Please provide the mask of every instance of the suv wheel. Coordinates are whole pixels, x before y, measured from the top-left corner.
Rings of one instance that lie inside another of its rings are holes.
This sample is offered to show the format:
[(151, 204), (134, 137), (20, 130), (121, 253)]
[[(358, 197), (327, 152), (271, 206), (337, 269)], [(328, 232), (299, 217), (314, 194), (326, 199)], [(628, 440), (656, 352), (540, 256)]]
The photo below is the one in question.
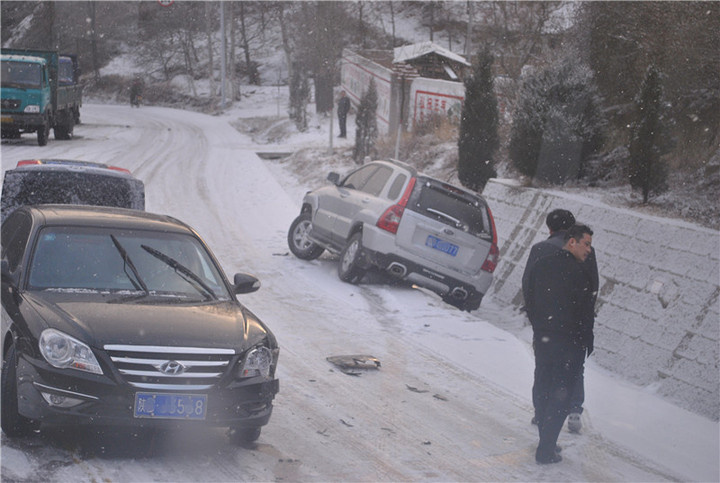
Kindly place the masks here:
[(289, 229), (287, 238), (289, 247), (292, 253), (297, 257), (304, 260), (313, 260), (317, 258), (324, 252), (324, 248), (309, 240), (309, 234), (312, 228), (311, 213), (304, 212), (299, 215), (292, 223)]
[(451, 296), (447, 295), (443, 297), (443, 301), (457, 308), (462, 311), (470, 312), (479, 308), (481, 304), (483, 298), (483, 294), (479, 293), (474, 293), (469, 296), (464, 300), (460, 301), (455, 299)]
[(340, 255), (340, 260), (338, 266), (338, 274), (340, 279), (349, 283), (359, 283), (367, 271), (363, 266), (362, 253), (362, 233), (359, 232), (352, 235), (348, 243), (342, 251)]

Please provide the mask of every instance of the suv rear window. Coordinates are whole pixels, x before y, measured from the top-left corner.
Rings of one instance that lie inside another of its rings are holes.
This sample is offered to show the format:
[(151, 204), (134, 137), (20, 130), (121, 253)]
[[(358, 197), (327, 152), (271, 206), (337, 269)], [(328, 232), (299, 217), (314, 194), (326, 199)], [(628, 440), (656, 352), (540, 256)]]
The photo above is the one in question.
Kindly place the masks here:
[(486, 206), (482, 199), (452, 186), (432, 179), (419, 177), (414, 191), (408, 203), (408, 209), (422, 214), (445, 224), (483, 238), (492, 238), (492, 230)]

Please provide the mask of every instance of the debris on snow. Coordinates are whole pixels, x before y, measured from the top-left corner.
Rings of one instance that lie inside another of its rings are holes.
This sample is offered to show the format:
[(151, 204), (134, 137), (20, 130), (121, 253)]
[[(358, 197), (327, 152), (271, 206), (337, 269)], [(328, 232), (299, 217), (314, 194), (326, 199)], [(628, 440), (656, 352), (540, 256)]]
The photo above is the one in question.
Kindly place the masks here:
[(426, 390), (421, 390), (417, 388), (406, 384), (407, 389), (411, 391), (411, 392), (420, 393), (426, 393), (430, 391)]
[(345, 374), (357, 376), (362, 373), (355, 371), (359, 370), (377, 370), (381, 365), (380, 361), (375, 357), (368, 355), (343, 355), (339, 356), (335, 356), (327, 357), (326, 360), (339, 368)]

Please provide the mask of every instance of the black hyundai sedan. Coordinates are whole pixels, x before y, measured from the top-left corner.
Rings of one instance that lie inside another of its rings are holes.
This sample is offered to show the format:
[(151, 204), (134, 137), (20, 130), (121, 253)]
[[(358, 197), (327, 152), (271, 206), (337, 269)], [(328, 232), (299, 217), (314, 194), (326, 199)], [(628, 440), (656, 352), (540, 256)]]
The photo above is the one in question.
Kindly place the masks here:
[(63, 205), (40, 205), (19, 207), (2, 223), (2, 346), (3, 350), (1, 427), (7, 436), (24, 435), (44, 423), (60, 425), (86, 424), (156, 427), (200, 424), (229, 427), (231, 437), (239, 443), (255, 441), (271, 415), (273, 398), (280, 388), (275, 375), (279, 352), (275, 337), (266, 325), (235, 299), (235, 295), (257, 291), (260, 281), (248, 274), (236, 274), (231, 285), (201, 238), (192, 228), (174, 218), (127, 209)]

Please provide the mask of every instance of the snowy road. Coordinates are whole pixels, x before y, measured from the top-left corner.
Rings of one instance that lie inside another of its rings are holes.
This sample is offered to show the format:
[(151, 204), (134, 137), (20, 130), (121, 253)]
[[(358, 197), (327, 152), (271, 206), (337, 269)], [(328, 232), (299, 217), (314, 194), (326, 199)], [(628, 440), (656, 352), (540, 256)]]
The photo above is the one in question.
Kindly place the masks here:
[[(326, 255), (313, 262), (302, 262), (287, 253), (286, 230), (298, 211), (303, 187), (293, 185), (292, 177), (254, 155), (268, 146), (256, 147), (222, 118), (162, 108), (88, 105), (83, 108), (83, 124), (76, 128), (76, 139), (66, 142), (51, 140), (46, 147), (38, 147), (32, 135), (2, 146), (2, 167), (9, 170), (20, 158), (47, 157), (93, 160), (126, 167), (146, 183), (148, 211), (169, 214), (189, 223), (205, 238), (229, 275), (242, 270), (257, 274), (264, 285), (259, 292), (240, 299), (272, 328), (281, 346), (279, 373), (281, 387), (274, 413), (256, 445), (246, 449), (230, 445), (221, 428), (183, 433), (131, 434), (111, 429), (99, 431), (47, 431), (31, 437), (12, 441), (2, 435), (2, 480), (49, 481), (657, 481), (688, 479), (607, 440), (588, 420), (582, 435), (561, 434), (564, 462), (547, 467), (534, 463), (537, 429), (529, 424), (532, 357), (527, 345), (487, 322), (497, 313), (488, 307), (469, 315), (450, 308), (432, 295), (407, 288), (376, 284), (348, 285), (338, 281), (334, 259)], [(326, 356), (367, 353), (380, 359), (382, 368), (354, 377), (341, 373), (326, 361)], [(521, 368), (514, 381), (525, 388), (514, 391), (497, 383), (491, 374)]]

